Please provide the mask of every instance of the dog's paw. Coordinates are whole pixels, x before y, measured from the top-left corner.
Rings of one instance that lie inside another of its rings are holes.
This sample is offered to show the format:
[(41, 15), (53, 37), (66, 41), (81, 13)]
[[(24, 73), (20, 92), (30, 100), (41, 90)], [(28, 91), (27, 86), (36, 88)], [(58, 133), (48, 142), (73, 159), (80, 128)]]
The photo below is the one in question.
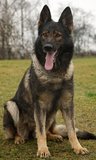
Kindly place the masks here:
[(85, 155), (83, 154), (88, 154), (89, 152), (86, 148), (80, 147), (82, 148), (74, 148), (73, 150), (76, 154), (80, 154)]
[(15, 139), (15, 144), (24, 144), (25, 142), (24, 138), (23, 138), (20, 136), (16, 136)]
[(63, 137), (59, 135), (54, 135), (53, 140), (59, 142), (63, 141)]
[(43, 148), (45, 149), (41, 148), (43, 149), (38, 150), (37, 155), (38, 157), (43, 158), (47, 158), (51, 156), (49, 151), (48, 148)]

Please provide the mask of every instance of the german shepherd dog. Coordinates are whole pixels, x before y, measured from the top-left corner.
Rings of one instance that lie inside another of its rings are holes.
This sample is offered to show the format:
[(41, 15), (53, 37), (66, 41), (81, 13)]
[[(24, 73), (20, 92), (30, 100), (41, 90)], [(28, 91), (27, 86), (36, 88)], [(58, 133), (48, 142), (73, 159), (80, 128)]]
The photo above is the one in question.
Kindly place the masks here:
[[(15, 138), (15, 144), (24, 143), (29, 136), (37, 138), (37, 143), (38, 147), (37, 156), (44, 158), (49, 157), (50, 153), (48, 149), (46, 140), (47, 138), (54, 141), (63, 141), (63, 138), (68, 137), (73, 150), (77, 154), (87, 154), (88, 150), (82, 147), (79, 142), (77, 138), (86, 139), (96, 139), (96, 136), (86, 131), (82, 131), (74, 127), (74, 109), (73, 100), (74, 92), (73, 75), (74, 69), (72, 61), (73, 51), (74, 47), (71, 34), (73, 26), (73, 19), (71, 11), (69, 7), (65, 8), (60, 17), (58, 22), (54, 22), (51, 18), (51, 14), (49, 9), (47, 5), (45, 5), (42, 10), (40, 15), (40, 19), (38, 23), (38, 37), (35, 43), (35, 48), (34, 53), (32, 57), (32, 62), (31, 67), (27, 69), (20, 83), (17, 91), (14, 97), (10, 100), (5, 103), (4, 107), (4, 111), (3, 124), (6, 138)], [(63, 118), (64, 118), (66, 126), (62, 124), (63, 125), (56, 125), (56, 116), (59, 109), (61, 110)]]

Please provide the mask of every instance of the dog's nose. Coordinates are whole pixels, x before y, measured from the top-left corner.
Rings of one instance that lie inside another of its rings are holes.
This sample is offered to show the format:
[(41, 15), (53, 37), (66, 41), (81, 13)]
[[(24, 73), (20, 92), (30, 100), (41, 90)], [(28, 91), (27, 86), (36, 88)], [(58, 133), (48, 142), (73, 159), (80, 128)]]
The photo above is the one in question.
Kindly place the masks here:
[(49, 52), (47, 51), (52, 51), (53, 49), (53, 48), (52, 44), (45, 44), (43, 49), (45, 50), (43, 51)]

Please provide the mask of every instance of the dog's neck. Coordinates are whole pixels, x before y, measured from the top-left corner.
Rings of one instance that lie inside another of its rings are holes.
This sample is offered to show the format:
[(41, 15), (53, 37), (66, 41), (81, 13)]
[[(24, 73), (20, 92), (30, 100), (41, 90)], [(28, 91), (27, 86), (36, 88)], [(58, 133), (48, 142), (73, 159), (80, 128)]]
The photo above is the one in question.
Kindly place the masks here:
[(70, 63), (66, 73), (65, 72), (60, 70), (56, 72), (52, 71), (49, 71), (45, 70), (45, 68), (40, 64), (38, 59), (37, 58), (35, 54), (33, 54), (32, 57), (32, 65), (35, 71), (38, 76), (43, 77), (43, 76), (47, 78), (54, 79), (54, 78), (57, 79), (57, 78), (61, 80), (66, 79), (64, 80), (68, 80), (72, 77), (74, 70), (74, 66), (72, 62), (72, 60)]

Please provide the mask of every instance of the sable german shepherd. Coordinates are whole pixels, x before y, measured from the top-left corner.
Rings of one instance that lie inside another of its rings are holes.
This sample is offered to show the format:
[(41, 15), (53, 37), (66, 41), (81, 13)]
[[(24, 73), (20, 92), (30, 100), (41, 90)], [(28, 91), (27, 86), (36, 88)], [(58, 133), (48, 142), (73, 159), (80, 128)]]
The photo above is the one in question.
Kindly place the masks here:
[[(63, 141), (63, 138), (68, 137), (73, 150), (77, 154), (87, 154), (88, 150), (82, 147), (78, 141), (77, 137), (83, 139), (96, 139), (96, 136), (86, 131), (81, 131), (74, 127), (74, 109), (73, 100), (74, 92), (73, 75), (74, 69), (72, 61), (73, 51), (74, 47), (71, 34), (73, 26), (73, 20), (71, 11), (69, 7), (64, 10), (61, 15), (58, 22), (54, 22), (51, 18), (51, 14), (49, 8), (45, 5), (42, 10), (40, 15), (40, 19), (38, 25), (38, 37), (35, 43), (35, 49), (34, 53), (32, 57), (32, 62), (31, 67), (27, 69), (20, 83), (17, 91), (14, 97), (10, 100), (5, 103), (4, 107), (4, 111), (3, 124), (6, 138), (15, 138), (15, 144), (24, 143), (25, 139), (29, 139), (29, 136), (33, 137), (37, 137), (37, 141), (38, 147), (37, 156), (44, 158), (49, 157), (50, 153), (47, 146), (46, 138), (56, 141)], [(59, 109), (61, 110), (66, 125), (56, 125), (56, 116)]]

